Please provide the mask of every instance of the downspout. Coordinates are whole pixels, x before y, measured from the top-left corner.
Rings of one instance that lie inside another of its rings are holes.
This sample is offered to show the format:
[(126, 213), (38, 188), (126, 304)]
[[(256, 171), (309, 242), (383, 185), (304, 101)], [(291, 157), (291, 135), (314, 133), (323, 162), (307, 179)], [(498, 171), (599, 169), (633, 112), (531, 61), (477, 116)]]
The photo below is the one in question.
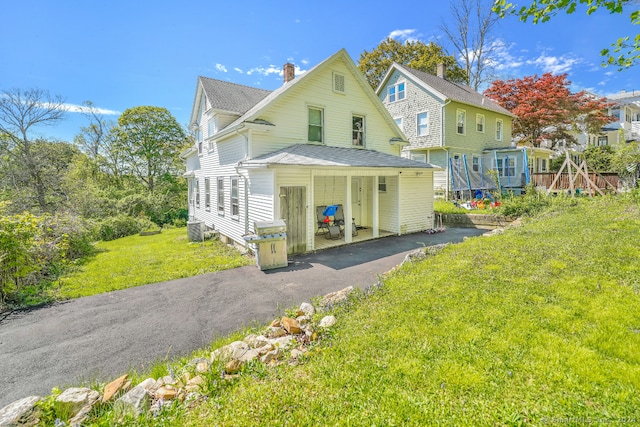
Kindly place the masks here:
[[(440, 141), (440, 145), (447, 154), (447, 162), (449, 159), (448, 150), (445, 149), (445, 108), (451, 101), (451, 99), (447, 99), (442, 105), (441, 110), (441, 125), (440, 132), (441, 136)], [(445, 199), (448, 199), (449, 192), (447, 187), (446, 191)], [(446, 185), (449, 186), (449, 180), (445, 178)]]
[(249, 228), (248, 195), (248, 177), (244, 174), (240, 172), (239, 167), (242, 162), (249, 159), (249, 140), (248, 136), (240, 133), (240, 131), (244, 126), (239, 127), (241, 128), (234, 130), (239, 136), (243, 136), (245, 139), (245, 155), (243, 159), (238, 162), (235, 168), (237, 174), (243, 178), (244, 184), (244, 235), (249, 235)]

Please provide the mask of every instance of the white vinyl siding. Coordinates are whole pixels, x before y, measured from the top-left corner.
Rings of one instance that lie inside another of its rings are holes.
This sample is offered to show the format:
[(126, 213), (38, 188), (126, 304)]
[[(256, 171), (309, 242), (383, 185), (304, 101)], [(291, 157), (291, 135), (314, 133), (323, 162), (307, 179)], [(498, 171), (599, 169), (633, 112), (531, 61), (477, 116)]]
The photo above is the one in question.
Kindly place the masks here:
[(400, 233), (404, 234), (422, 231), (433, 227), (433, 196), (429, 197), (425, 197), (425, 189), (432, 188), (433, 182), (430, 174), (425, 174), (421, 176), (401, 176), (400, 211)]

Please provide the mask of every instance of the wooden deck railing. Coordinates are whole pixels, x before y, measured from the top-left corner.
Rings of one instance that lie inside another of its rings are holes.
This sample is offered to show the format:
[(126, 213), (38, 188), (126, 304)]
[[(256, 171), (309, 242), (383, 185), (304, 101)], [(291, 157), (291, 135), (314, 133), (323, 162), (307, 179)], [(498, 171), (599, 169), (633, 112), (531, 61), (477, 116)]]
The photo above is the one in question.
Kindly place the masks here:
[[(595, 183), (598, 188), (602, 190), (612, 190), (612, 187), (617, 189), (619, 182), (618, 173), (604, 173), (600, 174), (592, 173), (588, 174), (590, 180)], [(531, 176), (531, 181), (537, 187), (544, 187), (548, 189), (551, 185), (557, 174), (555, 173), (533, 173)], [(555, 190), (561, 191), (570, 189), (569, 182), (569, 177), (568, 173), (562, 173), (560, 178), (555, 185)], [(579, 175), (574, 182), (574, 188), (586, 189), (587, 186), (583, 176)]]

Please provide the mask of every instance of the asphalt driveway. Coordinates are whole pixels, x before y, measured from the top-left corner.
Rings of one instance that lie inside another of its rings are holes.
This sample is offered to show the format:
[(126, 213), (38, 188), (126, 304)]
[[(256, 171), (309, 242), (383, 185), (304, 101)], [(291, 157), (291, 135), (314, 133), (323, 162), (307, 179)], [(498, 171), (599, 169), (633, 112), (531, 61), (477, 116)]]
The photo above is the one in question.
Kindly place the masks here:
[(378, 274), (385, 272), (400, 263), (408, 252), (418, 248), (448, 242), (457, 243), (467, 236), (479, 235), (487, 230), (469, 229), (447, 229), (445, 233), (433, 234), (419, 233), (375, 240), (290, 258), (289, 267), (263, 272), (252, 266), (143, 286), (74, 300), (37, 309), (14, 312), (0, 319), (0, 408), (18, 399), (31, 395), (47, 395), (54, 386), (62, 387), (76, 385), (84, 381), (108, 381), (126, 372), (129, 368), (140, 369), (162, 360), (190, 354), (194, 350), (208, 346), (215, 338), (254, 324), (266, 324), (285, 310), (318, 296), (352, 285), (363, 288), (376, 282)]

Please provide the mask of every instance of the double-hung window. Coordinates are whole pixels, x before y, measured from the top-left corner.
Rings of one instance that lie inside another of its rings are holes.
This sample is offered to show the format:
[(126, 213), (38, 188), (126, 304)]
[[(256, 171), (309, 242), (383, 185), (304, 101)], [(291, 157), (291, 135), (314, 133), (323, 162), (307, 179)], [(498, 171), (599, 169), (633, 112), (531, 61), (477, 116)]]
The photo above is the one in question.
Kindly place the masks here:
[(197, 142), (198, 154), (202, 154), (203, 144), (203, 138), (202, 133), (199, 126), (198, 127), (195, 132), (196, 140)]
[(200, 197), (199, 184), (199, 180), (200, 179), (196, 178), (194, 180), (194, 184), (195, 202), (196, 208), (199, 208), (200, 206)]
[(210, 210), (211, 203), (210, 184), (210, 178), (206, 177), (205, 180), (205, 209)]
[(239, 209), (238, 186), (238, 177), (231, 177), (231, 213), (232, 217), (237, 217), (239, 214)]
[(394, 102), (402, 100), (405, 98), (405, 84), (406, 83), (402, 82), (394, 85), (389, 86), (388, 89), (388, 96), (389, 102)]
[(224, 214), (225, 207), (224, 204), (224, 178), (222, 177), (218, 177), (217, 180), (217, 205), (218, 213), (220, 214)]
[(420, 136), (424, 136), (428, 135), (429, 131), (428, 120), (428, 112), (417, 113), (417, 135)]
[(497, 159), (497, 167), (499, 174), (499, 176), (504, 177), (515, 177), (515, 159), (507, 157), (508, 158), (500, 159), (502, 158)]
[(476, 128), (477, 132), (484, 133), (485, 131), (485, 116), (482, 114), (477, 114), (476, 117)]
[(503, 122), (501, 119), (497, 119), (496, 122), (496, 140), (500, 141), (502, 140), (503, 126)]
[(353, 146), (364, 147), (365, 145), (365, 120), (363, 116), (352, 115), (352, 142)]
[(464, 110), (459, 110), (461, 109), (457, 110), (457, 117), (456, 121), (457, 131), (458, 134), (464, 135), (466, 130), (465, 128), (466, 126), (466, 111)]
[(323, 142), (323, 109), (312, 107), (308, 107), (308, 142)]
[(385, 192), (387, 191), (387, 187), (386, 176), (379, 176), (378, 179), (378, 191), (381, 192)]
[(481, 167), (481, 158), (477, 156), (473, 156), (472, 159), (472, 168), (473, 172), (479, 172)]

